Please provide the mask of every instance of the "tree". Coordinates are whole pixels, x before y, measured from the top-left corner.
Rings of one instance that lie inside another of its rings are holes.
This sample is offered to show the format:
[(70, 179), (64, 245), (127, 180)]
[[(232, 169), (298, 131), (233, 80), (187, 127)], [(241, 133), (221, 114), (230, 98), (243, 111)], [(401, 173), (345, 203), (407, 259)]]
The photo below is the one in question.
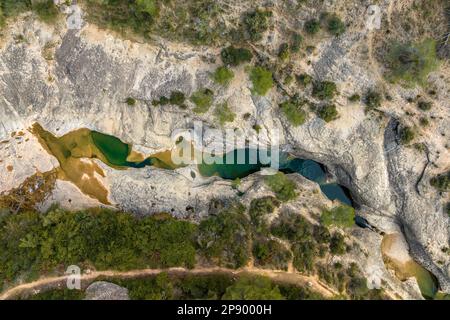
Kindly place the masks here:
[(271, 280), (269, 278), (261, 276), (252, 277), (248, 276), (241, 276), (233, 285), (227, 288), (226, 292), (222, 298), (224, 300), (280, 300), (284, 299), (280, 292), (278, 286), (272, 284)]

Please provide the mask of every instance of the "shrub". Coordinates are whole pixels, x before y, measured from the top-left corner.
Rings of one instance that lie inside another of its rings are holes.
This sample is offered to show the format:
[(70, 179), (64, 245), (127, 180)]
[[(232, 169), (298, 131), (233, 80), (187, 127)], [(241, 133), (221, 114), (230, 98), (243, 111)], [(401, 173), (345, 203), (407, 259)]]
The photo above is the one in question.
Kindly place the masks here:
[(286, 43), (284, 43), (280, 45), (278, 53), (278, 57), (279, 57), (281, 61), (284, 61), (288, 59), (290, 54), (289, 49), (289, 45)]
[(420, 110), (425, 111), (429, 111), (432, 107), (432, 102), (424, 101), (419, 101), (417, 105)]
[(279, 172), (274, 175), (270, 175), (265, 177), (265, 182), (275, 194), (278, 200), (285, 202), (297, 198), (296, 187), (296, 183), (291, 180), (284, 174)]
[(305, 86), (306, 86), (311, 83), (312, 83), (312, 77), (309, 75), (305, 73), (298, 75), (296, 77), (297, 82), (302, 85)]
[(410, 143), (415, 137), (415, 133), (413, 129), (409, 127), (402, 127), (400, 130), (400, 140), (401, 144), (405, 145)]
[(216, 69), (212, 76), (213, 80), (218, 84), (222, 85), (227, 86), (233, 78), (235, 76), (234, 75), (233, 71), (228, 68), (224, 66), (221, 66)]
[(332, 99), (336, 93), (337, 91), (336, 85), (334, 82), (328, 81), (315, 81), (313, 84), (313, 88), (312, 95), (322, 100), (328, 99)]
[(232, 46), (230, 46), (221, 50), (221, 58), (223, 62), (225, 65), (234, 66), (247, 62), (250, 62), (252, 58), (252, 54), (250, 50), (243, 48), (236, 48)]
[(244, 23), (246, 27), (247, 32), (249, 36), (252, 41), (258, 41), (262, 39), (262, 35), (269, 27), (269, 19), (272, 15), (271, 11), (267, 11), (257, 9), (253, 11), (246, 14), (244, 18)]
[(264, 95), (271, 89), (273, 85), (272, 72), (262, 67), (256, 66), (258, 67), (253, 67), (250, 71), (250, 81), (251, 79), (253, 86), (253, 90), (251, 91), (255, 94), (263, 96)]
[(330, 33), (336, 36), (338, 36), (344, 33), (346, 28), (345, 25), (337, 15), (333, 15), (327, 19), (327, 28)]
[(196, 113), (201, 114), (207, 112), (211, 106), (213, 102), (213, 91), (207, 88), (203, 88), (193, 93), (190, 99), (196, 106), (193, 110)]
[(330, 226), (332, 225), (340, 227), (350, 227), (354, 225), (355, 212), (354, 208), (346, 205), (341, 205), (330, 210), (326, 210), (322, 211), (321, 218), (321, 223), (326, 226)]
[(371, 90), (369, 90), (366, 95), (365, 98), (365, 103), (369, 109), (373, 109), (381, 107), (382, 97), (382, 96), (379, 92)]
[(450, 190), (450, 171), (448, 171), (430, 179), (430, 184), (438, 190), (443, 192), (448, 191)]
[(218, 105), (215, 109), (215, 115), (221, 125), (223, 125), (227, 122), (233, 122), (236, 116), (234, 112), (229, 108), (227, 103), (225, 102), (223, 103)]
[(304, 28), (307, 33), (313, 35), (319, 32), (320, 28), (320, 23), (319, 21), (315, 19), (310, 19), (312, 20), (309, 20), (305, 23)]
[(292, 37), (291, 45), (290, 47), (292, 52), (296, 53), (299, 52), (303, 43), (303, 39), (302, 35), (298, 33), (294, 33)]
[(438, 64), (436, 53), (436, 42), (430, 38), (421, 43), (413, 44), (409, 44), (393, 43), (386, 58), (389, 70), (386, 76), (389, 81), (394, 82), (400, 81), (407, 85), (412, 85), (416, 83), (423, 85), (426, 82), (428, 74), (436, 68)]
[(306, 112), (301, 109), (301, 106), (291, 101), (286, 101), (282, 103), (279, 106), (281, 110), (286, 117), (289, 123), (293, 125), (294, 127), (302, 125), (305, 122), (306, 118)]
[(172, 91), (169, 99), (171, 104), (181, 106), (184, 104), (186, 98), (184, 93), (179, 91)]
[(130, 97), (129, 96), (126, 100), (126, 103), (130, 106), (134, 106), (136, 104), (136, 100), (134, 98)]
[(334, 120), (338, 118), (338, 112), (335, 105), (333, 104), (328, 104), (323, 106), (318, 109), (318, 116), (326, 122), (329, 122)]
[(354, 94), (348, 98), (349, 101), (354, 102), (359, 102), (361, 98), (360, 95), (356, 94)]
[(419, 120), (419, 122), (422, 127), (426, 127), (429, 126), (429, 120), (425, 117), (421, 117)]

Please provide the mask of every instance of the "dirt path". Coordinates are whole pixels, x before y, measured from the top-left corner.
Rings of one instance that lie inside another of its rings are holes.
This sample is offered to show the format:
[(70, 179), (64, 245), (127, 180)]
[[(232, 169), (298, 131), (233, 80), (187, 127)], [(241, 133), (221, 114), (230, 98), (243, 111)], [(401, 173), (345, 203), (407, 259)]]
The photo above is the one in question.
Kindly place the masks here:
[[(232, 275), (246, 274), (261, 275), (267, 276), (273, 280), (278, 282), (302, 286), (306, 286), (328, 298), (329, 298), (339, 293), (334, 290), (320, 281), (315, 277), (302, 275), (298, 273), (292, 272), (268, 270), (256, 268), (231, 269), (223, 268), (206, 268), (200, 267), (192, 269), (179, 268), (159, 269), (144, 269), (122, 272), (109, 270), (105, 271), (96, 271), (86, 274), (81, 275), (81, 281), (93, 281), (97, 278), (102, 277), (131, 278), (153, 275), (163, 272), (167, 272), (173, 274), (197, 274), (199, 275), (217, 273), (226, 273)], [(29, 283), (22, 284), (7, 290), (0, 295), (0, 300), (13, 299), (21, 294), (33, 291), (37, 291), (43, 288), (67, 281), (68, 275), (65, 276), (45, 277)]]

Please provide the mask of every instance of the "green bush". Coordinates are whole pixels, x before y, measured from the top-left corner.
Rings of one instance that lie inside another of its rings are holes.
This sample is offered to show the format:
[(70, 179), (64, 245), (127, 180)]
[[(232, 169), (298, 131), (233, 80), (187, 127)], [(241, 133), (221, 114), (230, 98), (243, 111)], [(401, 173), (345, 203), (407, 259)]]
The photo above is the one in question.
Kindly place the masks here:
[(419, 109), (423, 111), (427, 111), (431, 110), (432, 106), (432, 102), (426, 101), (420, 100), (422, 101), (419, 101), (417, 105)]
[(338, 118), (338, 112), (334, 104), (328, 104), (323, 106), (318, 109), (318, 116), (326, 122), (330, 122)]
[(402, 127), (400, 130), (400, 140), (401, 144), (405, 145), (410, 143), (415, 137), (415, 131), (410, 127)]
[(345, 25), (337, 15), (331, 15), (327, 20), (327, 28), (330, 33), (336, 36), (338, 36), (344, 33), (346, 29)]
[(223, 62), (225, 65), (234, 66), (238, 66), (238, 65), (246, 62), (250, 62), (253, 56), (250, 50), (243, 48), (236, 48), (232, 46), (230, 46), (221, 50), (221, 58)]
[(278, 56), (281, 61), (284, 61), (288, 59), (290, 55), (289, 45), (286, 43), (284, 43), (280, 45), (278, 53)]
[(273, 84), (272, 72), (262, 67), (256, 66), (258, 67), (253, 67), (250, 71), (250, 80), (252, 81), (253, 87), (252, 91), (253, 93), (258, 95), (263, 96), (272, 88)]
[(272, 15), (271, 11), (261, 10), (257, 9), (253, 11), (246, 13), (243, 21), (246, 27), (247, 32), (249, 36), (250, 40), (255, 42), (262, 39), (262, 35), (269, 27), (269, 19)]
[(305, 22), (304, 28), (307, 33), (313, 35), (319, 32), (321, 27), (319, 21), (315, 19), (312, 19)]
[(297, 198), (296, 187), (296, 183), (291, 180), (284, 174), (280, 172), (273, 175), (269, 175), (265, 177), (265, 182), (275, 194), (278, 200), (285, 202)]
[(227, 122), (233, 122), (236, 116), (234, 112), (229, 108), (227, 103), (225, 101), (224, 103), (217, 105), (215, 109), (215, 115), (220, 124), (223, 125)]
[(348, 98), (349, 101), (354, 102), (359, 102), (361, 99), (360, 95), (356, 94), (354, 94)]
[(136, 100), (134, 98), (130, 97), (129, 96), (126, 100), (126, 103), (130, 106), (134, 106), (136, 104)]
[(450, 190), (450, 171), (449, 171), (445, 173), (444, 173), (430, 179), (430, 184), (438, 190), (443, 192), (448, 191)]
[(303, 39), (302, 35), (298, 33), (294, 33), (292, 36), (291, 46), (290, 47), (291, 51), (295, 53), (299, 52), (303, 43)]
[(328, 99), (326, 100), (328, 100), (333, 98), (337, 91), (337, 88), (335, 83), (330, 81), (315, 81), (313, 84), (313, 88), (312, 95), (322, 100)]
[(352, 227), (354, 224), (355, 212), (354, 208), (346, 205), (341, 205), (329, 210), (323, 210), (321, 216), (321, 223), (326, 226), (330, 226), (332, 225), (340, 227)]
[(214, 92), (209, 89), (205, 88), (197, 91), (193, 93), (190, 99), (196, 106), (193, 110), (194, 112), (199, 114), (206, 113), (209, 109), (211, 106), (213, 102), (213, 96)]
[(233, 79), (234, 75), (233, 71), (226, 67), (225, 66), (221, 66), (216, 69), (212, 76), (213, 80), (218, 84), (225, 86), (227, 86), (230, 82)]
[(305, 86), (306, 86), (313, 82), (311, 81), (313, 80), (311, 76), (305, 73), (298, 75), (296, 77), (297, 82), (302, 85)]
[(421, 43), (413, 44), (409, 44), (393, 43), (386, 58), (389, 70), (386, 75), (387, 79), (392, 82), (397, 82), (399, 81), (408, 86), (416, 84), (416, 83), (422, 85), (426, 83), (427, 77), (430, 72), (436, 69), (438, 62), (436, 54), (436, 42), (430, 38)]
[(365, 103), (369, 109), (373, 109), (381, 107), (382, 97), (382, 96), (379, 92), (371, 90), (369, 90), (366, 95), (365, 98)]
[(426, 127), (429, 126), (429, 120), (425, 117), (421, 117), (419, 120), (419, 122), (422, 127)]
[(184, 93), (179, 91), (172, 91), (169, 99), (171, 104), (179, 106), (182, 106), (184, 103), (186, 98)]
[(293, 102), (289, 100), (280, 104), (279, 106), (281, 110), (286, 117), (289, 123), (293, 125), (295, 127), (302, 125), (306, 120), (306, 112), (300, 108), (302, 107), (302, 106)]

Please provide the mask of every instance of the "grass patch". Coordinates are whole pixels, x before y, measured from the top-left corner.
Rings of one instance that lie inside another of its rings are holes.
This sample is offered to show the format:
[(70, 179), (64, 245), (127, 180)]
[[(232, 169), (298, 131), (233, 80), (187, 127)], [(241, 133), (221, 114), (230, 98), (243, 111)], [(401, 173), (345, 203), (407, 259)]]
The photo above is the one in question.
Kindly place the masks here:
[(355, 212), (354, 208), (346, 205), (341, 205), (329, 210), (323, 210), (321, 217), (321, 223), (326, 226), (331, 226), (344, 227), (342, 228), (348, 227), (352, 227), (354, 224)]
[(438, 62), (436, 54), (436, 42), (430, 38), (420, 43), (410, 44), (392, 43), (386, 59), (389, 70), (386, 74), (387, 79), (392, 82), (399, 82), (407, 86), (411, 86), (415, 84), (423, 85), (426, 83), (428, 74), (437, 68)]

